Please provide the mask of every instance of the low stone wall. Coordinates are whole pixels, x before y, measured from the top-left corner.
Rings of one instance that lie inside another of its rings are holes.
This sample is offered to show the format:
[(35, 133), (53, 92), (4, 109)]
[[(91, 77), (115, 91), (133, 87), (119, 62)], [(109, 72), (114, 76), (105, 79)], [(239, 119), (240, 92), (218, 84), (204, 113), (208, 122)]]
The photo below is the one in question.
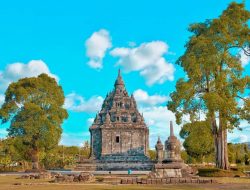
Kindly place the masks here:
[(216, 183), (216, 181), (212, 179), (202, 179), (196, 178), (198, 179), (188, 178), (160, 178), (154, 179), (136, 178), (128, 178), (126, 179), (121, 179), (121, 184), (171, 184), (188, 183), (205, 184), (212, 183)]

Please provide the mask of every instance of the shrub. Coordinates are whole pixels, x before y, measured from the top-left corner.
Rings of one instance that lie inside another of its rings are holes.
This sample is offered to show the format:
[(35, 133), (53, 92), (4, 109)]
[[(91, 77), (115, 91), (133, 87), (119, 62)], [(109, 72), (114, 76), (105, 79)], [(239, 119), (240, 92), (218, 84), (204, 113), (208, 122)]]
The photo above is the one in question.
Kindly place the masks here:
[(242, 171), (238, 170), (224, 170), (216, 168), (202, 168), (198, 169), (198, 175), (204, 177), (230, 177), (241, 176), (245, 176), (245, 175)]

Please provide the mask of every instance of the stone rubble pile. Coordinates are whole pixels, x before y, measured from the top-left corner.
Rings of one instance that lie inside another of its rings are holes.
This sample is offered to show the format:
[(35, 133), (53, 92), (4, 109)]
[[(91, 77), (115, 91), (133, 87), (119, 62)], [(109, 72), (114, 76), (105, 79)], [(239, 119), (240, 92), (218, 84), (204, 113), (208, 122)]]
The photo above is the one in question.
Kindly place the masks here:
[(21, 179), (52, 179), (53, 178), (53, 174), (49, 172), (40, 172), (42, 173), (34, 174), (26, 174), (21, 176)]
[(81, 182), (89, 182), (94, 181), (95, 178), (93, 174), (87, 172), (83, 172), (78, 175), (74, 174), (64, 175), (55, 175), (55, 177), (53, 181), (51, 182), (58, 183), (64, 183)]
[(94, 175), (88, 172), (82, 172), (79, 174), (65, 174), (57, 173), (51, 172), (53, 173), (47, 172), (41, 172), (43, 173), (35, 174), (29, 174), (23, 175), (22, 174), (21, 179), (52, 179), (52, 181), (50, 182), (57, 183), (64, 183), (81, 182), (87, 182), (94, 181), (95, 178)]

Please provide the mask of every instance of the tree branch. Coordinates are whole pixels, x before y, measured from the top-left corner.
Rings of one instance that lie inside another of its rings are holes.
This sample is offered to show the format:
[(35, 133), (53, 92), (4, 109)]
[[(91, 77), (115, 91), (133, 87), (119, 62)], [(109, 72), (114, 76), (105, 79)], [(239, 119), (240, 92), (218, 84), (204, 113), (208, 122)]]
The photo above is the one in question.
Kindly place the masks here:
[(242, 97), (238, 95), (236, 96), (246, 102), (247, 100), (247, 99)]

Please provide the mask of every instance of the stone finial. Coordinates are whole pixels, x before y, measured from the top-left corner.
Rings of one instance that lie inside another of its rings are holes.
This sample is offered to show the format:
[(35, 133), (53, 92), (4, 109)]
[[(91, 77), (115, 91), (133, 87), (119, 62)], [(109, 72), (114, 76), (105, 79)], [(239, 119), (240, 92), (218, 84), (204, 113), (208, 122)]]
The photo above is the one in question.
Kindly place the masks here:
[(120, 69), (119, 69), (117, 78), (115, 82), (115, 87), (119, 87), (122, 88), (120, 87), (124, 88), (124, 84), (121, 74)]
[(174, 136), (174, 132), (173, 125), (172, 121), (170, 121), (170, 136)]
[(161, 141), (160, 136), (158, 136), (157, 144), (162, 144)]
[(156, 145), (156, 149), (161, 149), (161, 147), (163, 151), (163, 145), (161, 141), (160, 136), (158, 136), (157, 144)]
[(131, 94), (131, 103), (130, 103), (132, 108), (136, 108), (137, 110), (137, 105), (133, 94)]
[(163, 149), (163, 145), (160, 139), (160, 138), (159, 136), (157, 142), (155, 146), (156, 152), (156, 160), (158, 163), (162, 162), (162, 161), (164, 157)]
[(119, 68), (118, 73), (118, 77), (121, 77), (121, 73)]
[(105, 123), (110, 123), (110, 116), (108, 112), (106, 114)]

